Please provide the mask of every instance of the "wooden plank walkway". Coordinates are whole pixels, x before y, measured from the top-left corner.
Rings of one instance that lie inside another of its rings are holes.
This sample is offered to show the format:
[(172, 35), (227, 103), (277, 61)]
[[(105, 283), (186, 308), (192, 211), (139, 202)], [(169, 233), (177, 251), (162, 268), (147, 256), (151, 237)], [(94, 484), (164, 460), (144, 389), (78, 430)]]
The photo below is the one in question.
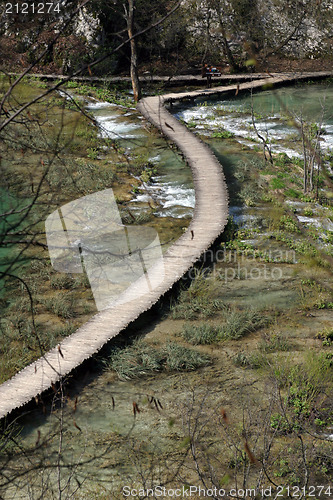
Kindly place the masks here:
[[(196, 84), (204, 86), (206, 83), (206, 78), (202, 78), (201, 72), (197, 74), (161, 76), (146, 72), (146, 73), (138, 76), (141, 83), (169, 83), (175, 85)], [(109, 76), (105, 77), (91, 76), (76, 76), (70, 77), (65, 75), (29, 73), (29, 77), (51, 81), (60, 80), (66, 81), (68, 80), (81, 82), (100, 83), (131, 83), (131, 78), (128, 76)], [(223, 74), (219, 76), (214, 76), (213, 80), (221, 82), (226, 81), (244, 81), (253, 79), (266, 78), (270, 77), (271, 75), (264, 73), (258, 73), (254, 74), (248, 73), (242, 74)], [(20, 73), (11, 72), (7, 75), (14, 76), (19, 76)]]
[[(228, 218), (228, 195), (222, 167), (213, 154), (213, 152), (164, 108), (165, 103), (183, 99), (214, 95), (238, 89), (236, 85), (183, 93), (172, 93), (162, 96), (147, 97), (139, 102), (138, 109), (170, 139), (176, 144), (185, 156), (191, 168), (194, 181), (196, 199), (193, 219), (188, 229), (167, 251), (161, 260), (156, 263), (152, 271), (157, 276), (165, 275), (162, 282), (152, 291), (137, 299), (137, 290), (141, 290), (141, 279), (135, 283), (119, 297), (119, 303), (109, 309), (99, 312), (73, 334), (61, 342), (61, 355), (57, 347), (53, 349), (0, 386), (0, 418), (23, 405), (52, 386), (57, 381), (94, 354), (107, 342), (123, 330), (143, 312), (147, 310), (181, 278), (184, 274), (211, 244), (223, 230)], [(268, 83), (279, 84), (296, 79), (294, 75), (283, 75), (240, 84), (239, 90), (261, 87)]]
[[(253, 73), (231, 74), (223, 74), (220, 76), (213, 76), (212, 82), (221, 84), (224, 82), (234, 82), (254, 81), (265, 78), (280, 77), (284, 76), (287, 77), (292, 75), (294, 80), (299, 80), (312, 78), (315, 79), (333, 76), (333, 71), (322, 71), (320, 72), (270, 73)], [(203, 88), (206, 84), (206, 78), (202, 78), (201, 73), (199, 74), (160, 76), (147, 73), (139, 76), (140, 83), (164, 83), (170, 85), (201, 85)], [(70, 77), (65, 75), (49, 74), (29, 73), (29, 77), (46, 80), (53, 81), (57, 80), (62, 81), (72, 81), (94, 83), (106, 83), (115, 84), (124, 82), (131, 83), (131, 78), (128, 76), (109, 76), (105, 77), (91, 76), (76, 76)], [(11, 72), (7, 75), (19, 77), (20, 73)]]

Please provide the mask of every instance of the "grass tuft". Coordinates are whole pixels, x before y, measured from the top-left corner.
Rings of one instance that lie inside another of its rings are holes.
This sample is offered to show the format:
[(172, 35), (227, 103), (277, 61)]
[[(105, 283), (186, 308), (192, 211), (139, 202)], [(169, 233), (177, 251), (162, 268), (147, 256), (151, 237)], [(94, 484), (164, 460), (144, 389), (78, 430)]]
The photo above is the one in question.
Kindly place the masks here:
[(194, 325), (189, 323), (185, 324), (181, 333), (182, 337), (188, 342), (194, 345), (200, 345), (211, 344), (217, 341), (219, 333), (219, 329), (213, 326), (206, 323), (198, 324), (200, 325)]
[(194, 370), (206, 365), (210, 364), (210, 360), (209, 356), (202, 354), (197, 351), (182, 346), (174, 342), (169, 342), (166, 346), (165, 350), (166, 354), (166, 369), (174, 371), (186, 370), (184, 371)]
[(225, 324), (221, 328), (219, 335), (219, 339), (222, 340), (228, 339), (237, 340), (241, 338), (247, 334), (255, 331), (267, 324), (268, 318), (263, 316), (263, 312), (255, 310), (250, 310), (246, 311), (231, 311), (227, 314)]
[(174, 342), (170, 342), (162, 349), (153, 348), (142, 340), (137, 340), (132, 345), (122, 349), (117, 349), (106, 363), (107, 369), (114, 370), (120, 379), (127, 380), (151, 374), (160, 371), (187, 371), (196, 369), (207, 365), (211, 362), (209, 357), (191, 349), (181, 346)]
[(247, 368), (258, 369), (263, 367), (267, 365), (268, 363), (267, 359), (260, 353), (258, 352), (248, 353), (240, 352), (234, 356), (233, 361), (236, 366)]

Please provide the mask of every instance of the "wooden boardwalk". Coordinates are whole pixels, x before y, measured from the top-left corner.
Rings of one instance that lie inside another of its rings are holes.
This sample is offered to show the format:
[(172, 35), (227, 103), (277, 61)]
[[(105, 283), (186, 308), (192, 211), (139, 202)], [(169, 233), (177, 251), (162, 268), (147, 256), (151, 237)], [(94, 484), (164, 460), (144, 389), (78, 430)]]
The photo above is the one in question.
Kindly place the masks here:
[[(231, 74), (223, 74), (219, 76), (212, 76), (212, 83), (221, 85), (225, 82), (236, 82), (255, 81), (261, 79), (280, 77), (286, 76), (286, 78), (291, 76), (293, 80), (299, 80), (312, 78), (315, 79), (333, 76), (333, 72), (327, 71), (320, 72), (270, 73), (253, 73)], [(164, 76), (155, 75), (148, 72), (139, 76), (140, 82), (144, 84), (163, 83), (167, 86), (169, 85), (176, 86), (193, 85), (204, 86), (206, 83), (206, 78), (202, 78), (201, 74), (188, 74)], [(97, 84), (101, 83), (105, 84), (131, 83), (131, 78), (128, 76), (109, 76), (105, 77), (93, 76), (75, 76), (71, 77), (66, 75), (30, 73), (27, 76), (48, 81), (75, 81), (85, 83)], [(7, 75), (19, 77), (20, 73), (11, 72)]]
[[(72, 81), (94, 83), (108, 83), (112, 84), (123, 83), (131, 83), (131, 78), (128, 76), (109, 76), (105, 77), (93, 76), (76, 76), (70, 77), (65, 75), (29, 73), (29, 77), (41, 79), (49, 81), (54, 81), (58, 80), (63, 81), (71, 80)], [(206, 78), (202, 78), (201, 74), (190, 74), (163, 76), (155, 75), (148, 72), (139, 76), (140, 83), (162, 83), (174, 85), (184, 85), (188, 84), (197, 85), (205, 85)], [(258, 73), (254, 74), (248, 73), (242, 74), (223, 74), (220, 76), (214, 76), (212, 80), (217, 82), (230, 81), (245, 81), (253, 79), (266, 78), (270, 77), (271, 75), (264, 73)], [(9, 75), (14, 76), (19, 76), (21, 73), (10, 72)]]
[[(185, 156), (191, 168), (194, 181), (196, 199), (193, 219), (188, 229), (167, 251), (161, 260), (154, 265), (153, 272), (158, 276), (164, 275), (163, 281), (152, 291), (137, 299), (137, 290), (141, 290), (141, 279), (133, 284), (119, 299), (119, 304), (98, 313), (74, 333), (61, 342), (61, 354), (58, 348), (53, 349), (0, 386), (0, 418), (33, 399), (98, 351), (104, 344), (117, 335), (141, 314), (148, 309), (181, 278), (184, 274), (211, 244), (224, 229), (228, 216), (228, 194), (222, 168), (210, 149), (195, 136), (164, 108), (164, 104), (186, 98), (193, 98), (237, 90), (237, 85), (178, 94), (174, 93), (161, 96), (148, 97), (140, 101), (138, 109), (170, 139), (178, 146)], [(261, 87), (268, 83), (281, 84), (295, 79), (295, 75), (281, 75), (239, 85), (239, 90)], [(308, 74), (307, 78), (311, 78), (313, 74)]]

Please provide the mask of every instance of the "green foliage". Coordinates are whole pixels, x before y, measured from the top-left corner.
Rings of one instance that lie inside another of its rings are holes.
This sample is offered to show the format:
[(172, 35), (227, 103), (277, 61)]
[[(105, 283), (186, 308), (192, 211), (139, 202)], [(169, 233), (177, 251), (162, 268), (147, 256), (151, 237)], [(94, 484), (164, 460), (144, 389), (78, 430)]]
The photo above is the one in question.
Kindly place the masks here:
[(284, 189), (286, 187), (285, 182), (280, 178), (276, 177), (271, 180), (270, 184), (273, 190), (274, 189)]
[(145, 164), (141, 173), (140, 178), (143, 181), (141, 182), (148, 183), (151, 179), (152, 177), (156, 175), (158, 171), (156, 166), (152, 163), (151, 162), (147, 162), (147, 164)]
[(325, 328), (316, 334), (316, 338), (320, 339), (323, 341), (323, 345), (328, 346), (330, 346), (333, 342), (333, 328)]
[(300, 232), (296, 221), (292, 216), (288, 215), (283, 215), (280, 220), (279, 223), (279, 229), (285, 230), (289, 232)]
[(87, 148), (87, 157), (92, 160), (96, 160), (98, 157), (98, 150), (95, 148)]
[(314, 413), (323, 422), (329, 423), (332, 415), (331, 409), (325, 407), (326, 395), (332, 391), (332, 361), (331, 357), (324, 354), (315, 355), (312, 351), (305, 356), (303, 363), (291, 365), (284, 365), (275, 368), (275, 375), (277, 380), (281, 387), (286, 389), (286, 393), (284, 401), (284, 409), (282, 413), (273, 415), (271, 422), (272, 427), (282, 433), (288, 433), (294, 431), (300, 432), (304, 426), (311, 423), (310, 417)]
[(214, 132), (211, 135), (212, 138), (220, 138), (225, 139), (232, 138), (236, 135), (235, 134), (227, 130), (222, 130)]
[(278, 153), (278, 155), (274, 157), (274, 165), (281, 168), (291, 165), (292, 161), (291, 160), (286, 153)]
[(289, 188), (285, 190), (284, 193), (287, 198), (300, 199), (302, 195), (302, 193), (301, 192), (296, 190), (292, 188)]

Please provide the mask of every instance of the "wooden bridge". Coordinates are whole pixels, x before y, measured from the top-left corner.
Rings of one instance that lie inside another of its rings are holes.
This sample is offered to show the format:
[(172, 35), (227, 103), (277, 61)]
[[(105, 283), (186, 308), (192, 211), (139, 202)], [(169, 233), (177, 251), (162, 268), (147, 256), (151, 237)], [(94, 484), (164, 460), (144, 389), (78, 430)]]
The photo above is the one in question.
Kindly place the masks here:
[[(119, 303), (98, 313), (74, 333), (62, 341), (60, 345), (50, 351), (0, 386), (0, 418), (33, 399), (98, 351), (106, 343), (122, 331), (143, 312), (147, 310), (181, 278), (184, 274), (211, 244), (224, 229), (228, 216), (228, 193), (222, 168), (212, 151), (165, 109), (164, 104), (187, 98), (207, 97), (226, 92), (232, 92), (261, 87), (268, 84), (281, 84), (298, 78), (296, 74), (289, 75), (285, 74), (246, 83), (184, 93), (172, 93), (162, 96), (146, 97), (139, 102), (138, 108), (146, 118), (159, 128), (165, 135), (177, 145), (187, 159), (192, 171), (195, 189), (195, 203), (194, 216), (188, 229), (167, 251), (161, 260), (156, 263), (151, 272), (159, 276), (163, 273), (164, 277), (158, 286), (150, 292), (137, 298), (137, 293), (141, 288), (141, 279), (128, 288), (119, 299)], [(313, 74), (309, 73), (301, 78), (314, 78)], [(322, 73), (322, 78), (333, 74)]]

